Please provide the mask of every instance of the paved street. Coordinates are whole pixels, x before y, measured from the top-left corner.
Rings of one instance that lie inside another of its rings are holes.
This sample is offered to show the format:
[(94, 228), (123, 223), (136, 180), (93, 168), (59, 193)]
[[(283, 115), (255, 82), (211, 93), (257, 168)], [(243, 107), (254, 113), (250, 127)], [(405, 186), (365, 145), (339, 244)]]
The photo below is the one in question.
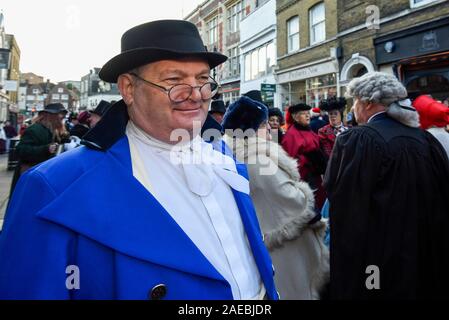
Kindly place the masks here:
[(8, 200), (9, 193), (11, 181), (13, 175), (13, 171), (7, 171), (7, 164), (8, 158), (7, 154), (2, 154), (0, 157), (0, 231), (3, 224), (3, 220)]

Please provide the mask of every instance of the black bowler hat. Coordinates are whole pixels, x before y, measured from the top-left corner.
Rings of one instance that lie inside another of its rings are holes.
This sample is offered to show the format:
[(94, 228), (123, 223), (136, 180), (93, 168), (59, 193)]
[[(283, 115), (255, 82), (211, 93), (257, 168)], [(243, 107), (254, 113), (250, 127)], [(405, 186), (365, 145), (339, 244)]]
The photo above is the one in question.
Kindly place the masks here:
[(53, 114), (63, 113), (67, 113), (68, 112), (61, 103), (52, 103), (47, 105), (46, 105), (43, 110), (39, 111), (40, 112), (45, 112)]
[(108, 102), (104, 100), (101, 100), (100, 102), (94, 110), (90, 112), (98, 115), (101, 116), (112, 106), (111, 103)]
[(226, 108), (223, 100), (213, 100), (211, 104), (211, 107), (209, 113), (219, 113), (223, 114), (226, 112)]
[(125, 32), (121, 39), (121, 53), (107, 62), (99, 72), (99, 77), (103, 80), (108, 82), (115, 83), (119, 75), (128, 72), (133, 69), (155, 61), (170, 59), (178, 59), (188, 57), (198, 57), (207, 61), (211, 69), (226, 61), (228, 57), (216, 52), (208, 52), (202, 41), (200, 35), (196, 26), (190, 22), (181, 20), (160, 20), (143, 24), (135, 27)]

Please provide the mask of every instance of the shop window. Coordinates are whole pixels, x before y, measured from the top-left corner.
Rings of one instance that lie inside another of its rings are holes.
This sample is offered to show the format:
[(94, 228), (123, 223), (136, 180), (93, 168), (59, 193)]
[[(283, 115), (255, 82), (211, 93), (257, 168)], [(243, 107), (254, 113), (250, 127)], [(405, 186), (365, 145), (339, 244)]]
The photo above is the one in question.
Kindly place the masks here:
[(425, 94), (430, 94), (434, 98), (442, 101), (449, 96), (449, 79), (442, 75), (438, 75), (435, 74), (431, 75), (425, 75), (418, 77), (412, 78), (412, 80), (407, 83), (406, 87), (410, 97), (414, 98), (420, 95)]
[(335, 73), (322, 76), (318, 77), (310, 78), (306, 80), (306, 103), (314, 107), (318, 107), (319, 103), (322, 99), (326, 99), (332, 96), (337, 96), (336, 77)]
[(287, 33), (288, 41), (288, 53), (295, 51), (299, 49), (299, 41), (300, 43), (299, 34), (299, 18), (300, 17), (296, 16), (291, 18), (287, 21)]
[(310, 45), (312, 45), (324, 41), (326, 37), (325, 32), (325, 6), (323, 1), (310, 9), (309, 13), (310, 31)]

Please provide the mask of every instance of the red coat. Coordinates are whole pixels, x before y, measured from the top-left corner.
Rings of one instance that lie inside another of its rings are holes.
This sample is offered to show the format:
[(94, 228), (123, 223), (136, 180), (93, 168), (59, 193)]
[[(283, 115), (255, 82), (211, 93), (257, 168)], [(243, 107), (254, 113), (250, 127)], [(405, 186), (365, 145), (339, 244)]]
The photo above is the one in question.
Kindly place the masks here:
[(301, 179), (309, 183), (312, 189), (318, 189), (315, 194), (316, 208), (321, 209), (325, 199), (325, 194), (322, 185), (322, 181), (321, 174), (324, 173), (322, 161), (318, 162), (311, 159), (317, 159), (317, 155), (320, 154), (320, 143), (318, 135), (311, 130), (298, 129), (298, 125), (292, 125), (285, 135), (282, 141), (282, 146), (290, 156), (298, 160), (299, 174), (300, 172)]

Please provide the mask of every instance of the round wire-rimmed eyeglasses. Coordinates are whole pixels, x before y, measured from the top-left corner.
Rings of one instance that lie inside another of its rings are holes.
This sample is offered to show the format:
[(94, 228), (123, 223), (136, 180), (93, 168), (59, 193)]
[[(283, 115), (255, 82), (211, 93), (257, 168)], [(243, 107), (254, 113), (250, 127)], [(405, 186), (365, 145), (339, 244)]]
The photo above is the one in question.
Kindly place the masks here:
[(176, 103), (180, 103), (185, 101), (189, 99), (193, 93), (193, 89), (199, 89), (202, 99), (205, 100), (211, 99), (218, 91), (219, 87), (218, 83), (211, 77), (209, 77), (212, 81), (207, 82), (199, 86), (192, 86), (188, 84), (177, 84), (169, 88), (164, 87), (149, 81), (141, 77), (135, 73), (129, 73), (133, 76), (137, 78), (145, 83), (153, 86), (162, 90), (166, 92), (171, 102)]

